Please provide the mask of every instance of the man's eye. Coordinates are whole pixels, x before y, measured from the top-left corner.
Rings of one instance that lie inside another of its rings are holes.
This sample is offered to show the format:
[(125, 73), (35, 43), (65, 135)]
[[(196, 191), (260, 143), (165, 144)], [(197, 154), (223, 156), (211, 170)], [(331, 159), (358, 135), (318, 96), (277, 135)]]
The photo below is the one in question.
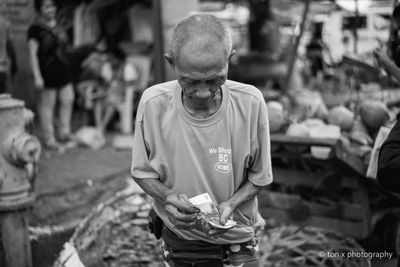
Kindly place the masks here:
[(184, 83), (189, 84), (193, 84), (196, 83), (192, 80), (183, 80)]
[(221, 84), (223, 82), (223, 78), (217, 78), (215, 79), (210, 80), (206, 83), (211, 84)]

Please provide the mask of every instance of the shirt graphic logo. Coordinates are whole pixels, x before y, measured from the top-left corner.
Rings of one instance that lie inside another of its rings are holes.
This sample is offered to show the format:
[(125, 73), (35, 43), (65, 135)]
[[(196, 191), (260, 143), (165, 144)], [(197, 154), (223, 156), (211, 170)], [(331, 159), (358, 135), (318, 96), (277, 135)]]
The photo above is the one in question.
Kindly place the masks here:
[(212, 154), (218, 154), (218, 161), (215, 165), (214, 167), (216, 171), (223, 173), (228, 173), (232, 170), (232, 166), (230, 162), (229, 163), (230, 159), (231, 149), (227, 149), (222, 147), (217, 148), (209, 148), (209, 153)]

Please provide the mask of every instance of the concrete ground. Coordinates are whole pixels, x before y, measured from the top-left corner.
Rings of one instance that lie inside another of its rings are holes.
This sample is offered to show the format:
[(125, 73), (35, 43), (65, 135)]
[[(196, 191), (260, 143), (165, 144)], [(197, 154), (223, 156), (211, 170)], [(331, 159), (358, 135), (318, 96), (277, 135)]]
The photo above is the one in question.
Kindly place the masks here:
[[(37, 198), (37, 202), (41, 204), (40, 206), (36, 205), (33, 211), (33, 217), (30, 224), (37, 225), (59, 224), (66, 221), (60, 221), (53, 217), (60, 213), (60, 207), (51, 202), (60, 197), (68, 193), (79, 192), (86, 188), (97, 187), (94, 185), (108, 183), (108, 180), (112, 180), (116, 175), (122, 182), (122, 177), (128, 177), (131, 159), (131, 149), (117, 150), (113, 148), (109, 142), (104, 148), (97, 150), (93, 150), (83, 147), (79, 147), (73, 148), (61, 154), (57, 152), (53, 151), (44, 150), (39, 163), (39, 171), (36, 179), (35, 190)], [(63, 206), (65, 208), (70, 204), (74, 209), (74, 200), (71, 198), (66, 200)], [(93, 208), (95, 203), (88, 201), (88, 208)], [(43, 206), (46, 199), (50, 201), (44, 210)], [(124, 172), (125, 176), (121, 176)], [(99, 195), (98, 198), (103, 198)]]
[(94, 150), (84, 147), (75, 147), (61, 154), (54, 151), (43, 150), (39, 165), (39, 170), (35, 184), (36, 201), (29, 217), (31, 231), (33, 262), (33, 267), (47, 267), (51, 266), (61, 249), (63, 244), (69, 239), (78, 223), (89, 214), (99, 204), (110, 198), (117, 192), (122, 190), (127, 186), (127, 182), (130, 178), (129, 171), (131, 159), (131, 149), (119, 150), (114, 148), (111, 144), (113, 136), (109, 136), (107, 145), (102, 149)]

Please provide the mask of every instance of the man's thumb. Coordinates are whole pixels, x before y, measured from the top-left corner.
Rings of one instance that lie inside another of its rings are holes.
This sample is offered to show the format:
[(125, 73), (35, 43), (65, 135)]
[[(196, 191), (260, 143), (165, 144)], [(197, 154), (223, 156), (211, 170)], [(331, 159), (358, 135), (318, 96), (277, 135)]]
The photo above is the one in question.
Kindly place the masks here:
[(221, 216), (220, 217), (220, 223), (223, 225), (225, 225), (228, 219), (231, 214), (231, 210), (229, 208), (225, 208), (222, 212)]

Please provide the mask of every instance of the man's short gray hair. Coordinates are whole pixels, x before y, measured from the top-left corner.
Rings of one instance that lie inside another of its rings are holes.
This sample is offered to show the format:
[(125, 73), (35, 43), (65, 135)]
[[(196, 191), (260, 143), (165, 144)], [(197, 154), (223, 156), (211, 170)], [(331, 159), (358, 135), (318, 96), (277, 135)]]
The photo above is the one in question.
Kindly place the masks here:
[(218, 44), (224, 45), (227, 58), (228, 58), (231, 52), (232, 48), (232, 41), (230, 33), (228, 28), (221, 20), (214, 16), (209, 14), (196, 14), (187, 17), (177, 24), (174, 29), (171, 38), (168, 49), (168, 53), (174, 64), (179, 56), (179, 51), (187, 42), (196, 38), (200, 36), (206, 36), (210, 37), (210, 43), (214, 42)]

